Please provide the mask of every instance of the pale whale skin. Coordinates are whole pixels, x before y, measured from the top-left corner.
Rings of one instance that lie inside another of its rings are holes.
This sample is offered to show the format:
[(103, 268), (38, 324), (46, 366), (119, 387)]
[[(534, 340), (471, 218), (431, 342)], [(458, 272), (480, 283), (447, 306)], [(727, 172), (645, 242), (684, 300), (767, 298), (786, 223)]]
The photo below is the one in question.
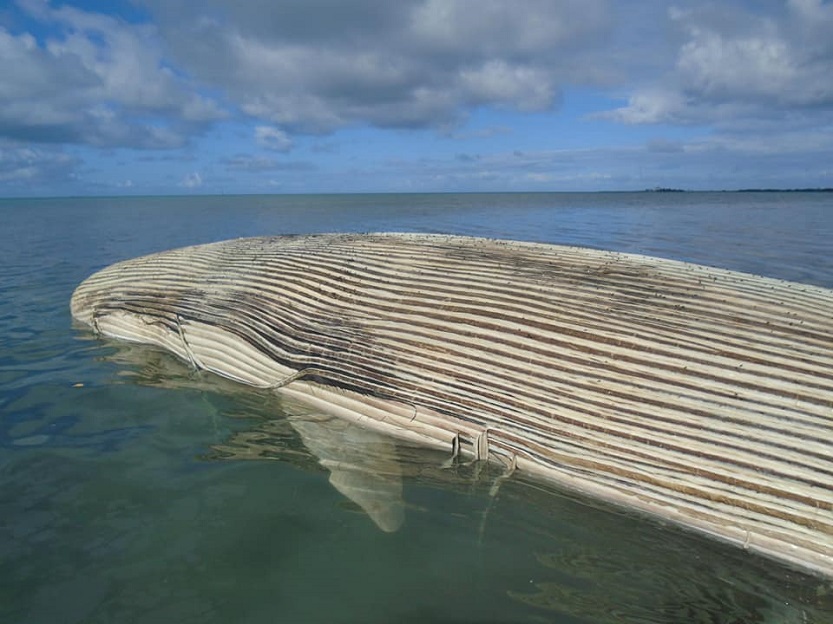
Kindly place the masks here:
[(833, 577), (833, 290), (654, 258), (560, 246), (417, 234), (338, 235), (241, 239), (164, 252), (115, 264), (86, 279), (70, 301), (73, 317), (107, 336), (161, 346), (200, 368), (249, 385), (271, 388), (388, 433), (484, 459), (488, 457), (570, 488), (716, 537), (822, 576)]

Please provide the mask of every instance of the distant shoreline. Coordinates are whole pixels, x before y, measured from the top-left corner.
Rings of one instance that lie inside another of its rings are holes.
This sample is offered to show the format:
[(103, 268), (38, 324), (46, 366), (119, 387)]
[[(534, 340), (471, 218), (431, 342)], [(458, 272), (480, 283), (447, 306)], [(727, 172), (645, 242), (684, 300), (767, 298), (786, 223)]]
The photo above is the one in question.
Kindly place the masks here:
[(547, 190), (505, 191), (371, 191), (332, 192), (236, 193), (186, 193), (164, 194), (71, 195), (19, 196), (0, 196), (1, 201), (76, 199), (102, 200), (107, 199), (187, 198), (208, 197), (259, 197), (282, 196), (355, 196), (414, 195), (549, 195), (634, 194), (646, 193), (651, 194), (680, 193), (695, 194), (722, 193), (833, 193), (833, 187), (803, 188), (784, 189), (780, 188), (705, 189), (687, 189), (667, 187), (656, 187), (637, 190), (606, 190), (584, 191)]
[(645, 189), (644, 192), (670, 193), (683, 192), (711, 192), (734, 193), (790, 193), (819, 192), (833, 192), (833, 187), (807, 188), (795, 188), (791, 189), (773, 188), (752, 188), (706, 191), (692, 191), (684, 189), (659, 187), (651, 189)]
[(829, 187), (824, 187), (822, 188), (808, 188), (786, 189), (740, 189), (733, 191), (723, 191), (726, 192), (796, 192), (833, 192), (833, 188)]

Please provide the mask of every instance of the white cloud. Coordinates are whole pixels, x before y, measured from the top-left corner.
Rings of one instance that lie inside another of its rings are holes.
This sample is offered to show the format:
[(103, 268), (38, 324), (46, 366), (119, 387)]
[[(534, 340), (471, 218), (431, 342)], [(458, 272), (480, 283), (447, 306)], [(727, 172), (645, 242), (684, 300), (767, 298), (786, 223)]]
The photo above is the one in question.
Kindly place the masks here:
[(30, 194), (33, 188), (45, 185), (59, 186), (72, 180), (79, 163), (78, 159), (65, 153), (61, 150), (43, 149), (20, 145), (0, 144), (0, 188), (9, 194), (17, 193)]
[(594, 117), (630, 124), (659, 123), (672, 121), (683, 112), (685, 105), (684, 97), (679, 93), (671, 90), (655, 89), (648, 89), (634, 93), (630, 97), (627, 106), (599, 114)]
[(277, 128), (269, 126), (257, 126), (255, 129), (255, 139), (257, 144), (264, 148), (280, 152), (287, 152), (291, 150), (293, 146), (293, 142), (289, 136), (284, 132)]
[(204, 184), (201, 175), (197, 172), (192, 172), (185, 175), (181, 181), (179, 186), (189, 189), (195, 189), (200, 187)]
[(722, 5), (703, 4), (689, 10), (671, 9), (669, 15), (672, 24), (679, 28), (683, 38), (672, 64), (650, 84), (637, 88), (631, 93), (627, 106), (607, 113), (607, 118), (628, 123), (689, 123), (716, 124), (722, 128), (745, 124), (752, 120), (770, 119), (773, 124), (803, 124), (811, 117), (825, 125), (830, 122), (833, 100), (833, 4), (823, 4), (818, 0), (791, 0), (781, 15), (757, 13), (732, 4)]
[(5, 60), (0, 67), (0, 135), (19, 140), (60, 143), (85, 143), (93, 145), (165, 148), (183, 145), (190, 132), (225, 115), (217, 103), (199, 93), (168, 66), (164, 56), (164, 46), (155, 27), (149, 24), (129, 24), (119, 19), (66, 6), (55, 8), (43, 1), (26, 0), (19, 5), (53, 34), (40, 41), (28, 33), (16, 35), (0, 27), (0, 56)]
[(511, 65), (505, 61), (491, 60), (476, 68), (461, 70), (459, 80), (463, 92), (472, 103), (481, 104), (513, 105), (520, 110), (534, 111), (547, 109), (552, 105), (556, 89), (547, 72), (540, 68), (534, 68), (523, 65)]
[(236, 171), (253, 172), (274, 171), (278, 170), (285, 171), (309, 171), (315, 168), (311, 163), (300, 161), (279, 161), (275, 159), (261, 156), (240, 155), (227, 159), (224, 163), (227, 170)]
[(677, 71), (683, 85), (706, 99), (729, 100), (734, 99), (759, 101), (764, 98), (786, 106), (806, 106), (833, 102), (833, 58), (813, 59), (813, 51), (805, 48), (802, 41), (789, 39), (769, 22), (765, 22), (757, 33), (751, 34), (725, 34), (694, 25), (689, 28), (690, 39), (680, 50)]

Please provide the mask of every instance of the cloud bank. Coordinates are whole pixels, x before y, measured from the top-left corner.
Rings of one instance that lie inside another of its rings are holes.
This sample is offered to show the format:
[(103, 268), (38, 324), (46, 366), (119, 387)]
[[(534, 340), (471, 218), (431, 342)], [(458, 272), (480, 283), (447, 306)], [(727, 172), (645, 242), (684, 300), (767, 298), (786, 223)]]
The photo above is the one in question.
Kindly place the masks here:
[(606, 114), (609, 118), (626, 123), (714, 123), (722, 126), (740, 128), (752, 121), (797, 124), (804, 122), (830, 124), (833, 103), (833, 4), (814, 0), (790, 0), (774, 14), (754, 14), (732, 5), (702, 5), (689, 9), (671, 7), (668, 11), (669, 23), (681, 33), (681, 43), (672, 65), (648, 85), (635, 90), (629, 97), (628, 105)]
[(498, 0), (428, 0), (331, 2), (322, 0), (272, 2), (268, 0), (244, 2), (209, 0), (196, 16), (191, 1), (149, 1), (147, 5), (162, 25), (174, 59), (198, 81), (219, 87), (244, 113), (294, 132), (327, 132), (350, 124), (369, 124), (382, 127), (438, 127), (459, 121), (474, 106), (498, 106), (527, 111), (545, 110), (556, 103), (561, 83), (581, 79), (575, 72), (576, 60), (603, 38), (611, 27), (608, 8), (603, 0), (531, 0), (521, 3)]
[[(0, 14), (0, 182), (25, 179), (73, 181), (90, 153), (172, 152), (200, 161), (200, 166), (176, 173), (170, 183), (182, 189), (210, 189), (210, 170), (243, 172), (299, 170), (289, 159), (306, 146), (299, 168), (334, 173), (331, 162), (312, 166), (310, 158), (324, 158), (311, 141), (364, 127), (392, 133), (429, 133), (446, 140), (493, 146), (464, 164), (452, 154), (440, 160), (449, 166), (474, 168), (523, 148), (513, 123), (524, 118), (553, 119), (572, 93), (592, 93), (595, 105), (572, 114), (587, 134), (648, 137), (626, 149), (641, 149), (657, 158), (705, 158), (706, 153), (748, 157), (790, 153), (815, 162), (833, 156), (833, 3), (816, 0), (752, 3), (649, 0), (638, 3), (616, 3), (611, 0), (282, 0), (137, 0), (132, 4), (18, 0)], [(591, 149), (600, 161), (622, 157), (622, 138), (605, 149), (597, 144), (581, 146), (572, 154), (579, 163)], [(552, 171), (531, 171), (517, 180), (542, 184), (561, 175)], [(699, 129), (699, 135), (681, 141), (659, 134), (666, 128)], [(559, 134), (552, 134), (552, 149), (535, 148), (536, 153), (564, 155)], [(473, 127), (472, 120), (489, 113), (499, 120), (490, 126)], [(826, 180), (830, 169), (816, 166), (816, 179)], [(219, 135), (231, 148), (223, 154)]]
[(221, 118), (225, 115), (215, 102), (201, 95), (166, 64), (156, 27), (146, 24), (132, 25), (115, 18), (64, 6), (57, 8), (37, 0), (18, 3), (28, 16), (59, 33), (39, 40), (28, 32), (16, 34), (0, 27), (0, 55), (4, 60), (0, 74), (0, 137), (36, 143), (81, 143), (101, 147), (127, 146), (135, 148), (174, 148), (183, 145), (195, 127)]

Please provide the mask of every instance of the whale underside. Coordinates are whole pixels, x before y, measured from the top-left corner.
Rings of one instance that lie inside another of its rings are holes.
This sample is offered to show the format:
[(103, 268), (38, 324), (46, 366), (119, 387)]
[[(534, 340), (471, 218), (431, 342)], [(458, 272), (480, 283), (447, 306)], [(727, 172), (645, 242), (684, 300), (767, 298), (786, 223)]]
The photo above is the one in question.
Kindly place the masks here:
[(833, 576), (833, 290), (645, 256), (551, 245), (422, 234), (334, 234), (240, 239), (163, 252), (114, 264), (87, 278), (72, 295), (72, 316), (102, 335), (163, 347), (196, 367), (248, 385), (268, 389), (388, 434), (477, 459), (491, 459), (573, 490), (678, 524), (823, 576)]

